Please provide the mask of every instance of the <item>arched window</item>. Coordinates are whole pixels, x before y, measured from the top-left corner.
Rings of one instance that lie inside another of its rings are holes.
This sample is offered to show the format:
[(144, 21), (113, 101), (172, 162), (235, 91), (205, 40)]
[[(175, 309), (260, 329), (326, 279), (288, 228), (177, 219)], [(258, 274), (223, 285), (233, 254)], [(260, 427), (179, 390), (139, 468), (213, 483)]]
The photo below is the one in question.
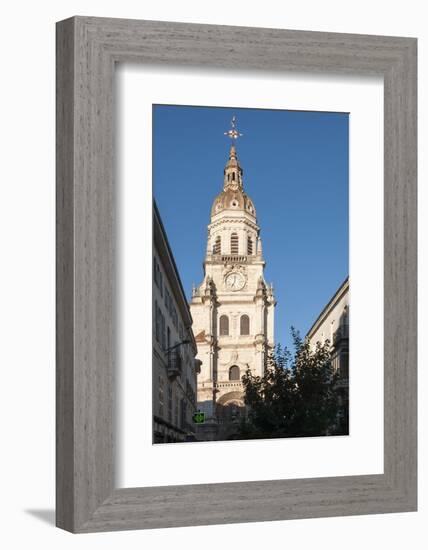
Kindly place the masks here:
[(221, 237), (219, 236), (217, 236), (215, 240), (215, 242), (213, 252), (215, 254), (220, 254), (221, 252)]
[(229, 380), (232, 381), (239, 381), (240, 379), (240, 370), (238, 366), (234, 365), (235, 366), (230, 367), (229, 372)]
[(242, 315), (240, 319), (240, 334), (243, 335), (249, 335), (250, 333), (250, 323), (249, 316), (247, 315)]
[(229, 320), (227, 316), (226, 315), (222, 315), (220, 318), (219, 322), (220, 330), (220, 335), (222, 336), (229, 335)]
[(248, 255), (252, 255), (253, 253), (253, 242), (251, 237), (249, 235), (247, 242), (247, 253)]
[(237, 233), (232, 233), (231, 236), (231, 254), (238, 254), (239, 250), (239, 242)]

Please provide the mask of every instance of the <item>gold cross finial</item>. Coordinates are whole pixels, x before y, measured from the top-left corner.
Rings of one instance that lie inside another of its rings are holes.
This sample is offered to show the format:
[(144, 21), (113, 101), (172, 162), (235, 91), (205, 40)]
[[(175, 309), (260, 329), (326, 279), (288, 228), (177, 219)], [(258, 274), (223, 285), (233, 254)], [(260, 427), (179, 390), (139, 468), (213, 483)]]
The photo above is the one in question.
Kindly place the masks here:
[(244, 135), (238, 131), (236, 127), (236, 118), (237, 117), (233, 116), (231, 122), (231, 129), (223, 134), (227, 136), (232, 140), (235, 140)]

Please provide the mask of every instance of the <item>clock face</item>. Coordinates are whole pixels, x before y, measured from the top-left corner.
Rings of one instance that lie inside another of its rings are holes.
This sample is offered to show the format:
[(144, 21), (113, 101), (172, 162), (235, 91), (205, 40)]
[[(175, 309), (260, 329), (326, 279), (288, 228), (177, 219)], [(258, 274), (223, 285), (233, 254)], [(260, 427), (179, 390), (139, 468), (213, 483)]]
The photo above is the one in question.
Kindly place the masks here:
[(239, 273), (232, 273), (228, 274), (225, 280), (226, 288), (233, 291), (237, 291), (242, 289), (244, 287), (245, 283), (245, 279), (243, 275)]

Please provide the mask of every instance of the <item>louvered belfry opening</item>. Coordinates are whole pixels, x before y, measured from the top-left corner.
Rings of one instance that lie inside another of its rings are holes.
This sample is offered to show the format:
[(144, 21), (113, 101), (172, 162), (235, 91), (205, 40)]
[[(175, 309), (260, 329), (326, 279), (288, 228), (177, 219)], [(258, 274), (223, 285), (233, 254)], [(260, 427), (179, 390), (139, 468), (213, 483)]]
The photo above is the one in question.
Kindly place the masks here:
[(213, 253), (216, 255), (219, 255), (221, 252), (221, 237), (219, 236), (217, 236), (215, 240)]
[(247, 253), (248, 255), (252, 255), (253, 253), (253, 242), (251, 237), (248, 237), (247, 246)]
[(232, 233), (231, 236), (231, 255), (236, 254), (236, 256), (239, 252), (239, 241), (237, 233)]

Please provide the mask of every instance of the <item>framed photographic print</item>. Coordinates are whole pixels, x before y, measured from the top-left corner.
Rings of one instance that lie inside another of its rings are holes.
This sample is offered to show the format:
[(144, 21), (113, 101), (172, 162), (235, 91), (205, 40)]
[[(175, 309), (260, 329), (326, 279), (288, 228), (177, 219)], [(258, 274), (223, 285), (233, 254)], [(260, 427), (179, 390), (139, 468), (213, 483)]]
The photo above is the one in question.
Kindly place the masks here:
[(190, 24), (74, 17), (57, 25), (57, 526), (75, 532), (84, 532), (408, 511), (416, 510), (416, 40), (411, 38), (353, 35)]
[[(348, 435), (348, 361), (349, 339), (348, 225), (348, 113), (342, 113), (164, 105), (153, 106), (153, 188), (155, 203), (154, 262), (153, 317), (155, 339), (152, 376), (153, 396), (154, 443), (256, 439), (334, 435)], [(180, 293), (173, 292), (173, 277), (167, 275), (169, 257), (175, 257), (176, 277), (189, 292), (180, 308)], [(285, 309), (291, 322), (293, 355), (280, 338), (287, 330), (280, 296), (289, 296)], [(327, 246), (312, 246), (315, 229), (329, 235)], [(216, 148), (224, 150), (224, 165), (215, 170)], [(329, 297), (318, 311), (311, 303), (320, 295)], [(302, 322), (308, 337), (306, 348), (296, 328)], [(208, 184), (217, 171), (220, 175), (218, 188)], [(238, 120), (255, 135), (238, 131)], [(221, 133), (221, 120), (230, 121), (230, 128)], [(334, 346), (334, 356), (326, 362), (325, 353)], [(276, 284), (266, 282), (268, 267)], [(204, 266), (201, 272), (199, 251), (203, 250)], [(192, 275), (203, 279), (197, 284), (191, 284)], [(206, 237), (199, 232), (209, 221)], [(325, 216), (334, 204), (335, 215)], [(170, 250), (162, 252), (162, 239)], [(231, 143), (222, 145), (224, 134)], [(248, 194), (253, 180), (252, 199)], [(209, 214), (201, 208), (205, 201)], [(268, 240), (262, 246), (262, 233)], [(188, 208), (194, 214), (184, 215)], [(262, 222), (260, 212), (266, 213)]]

